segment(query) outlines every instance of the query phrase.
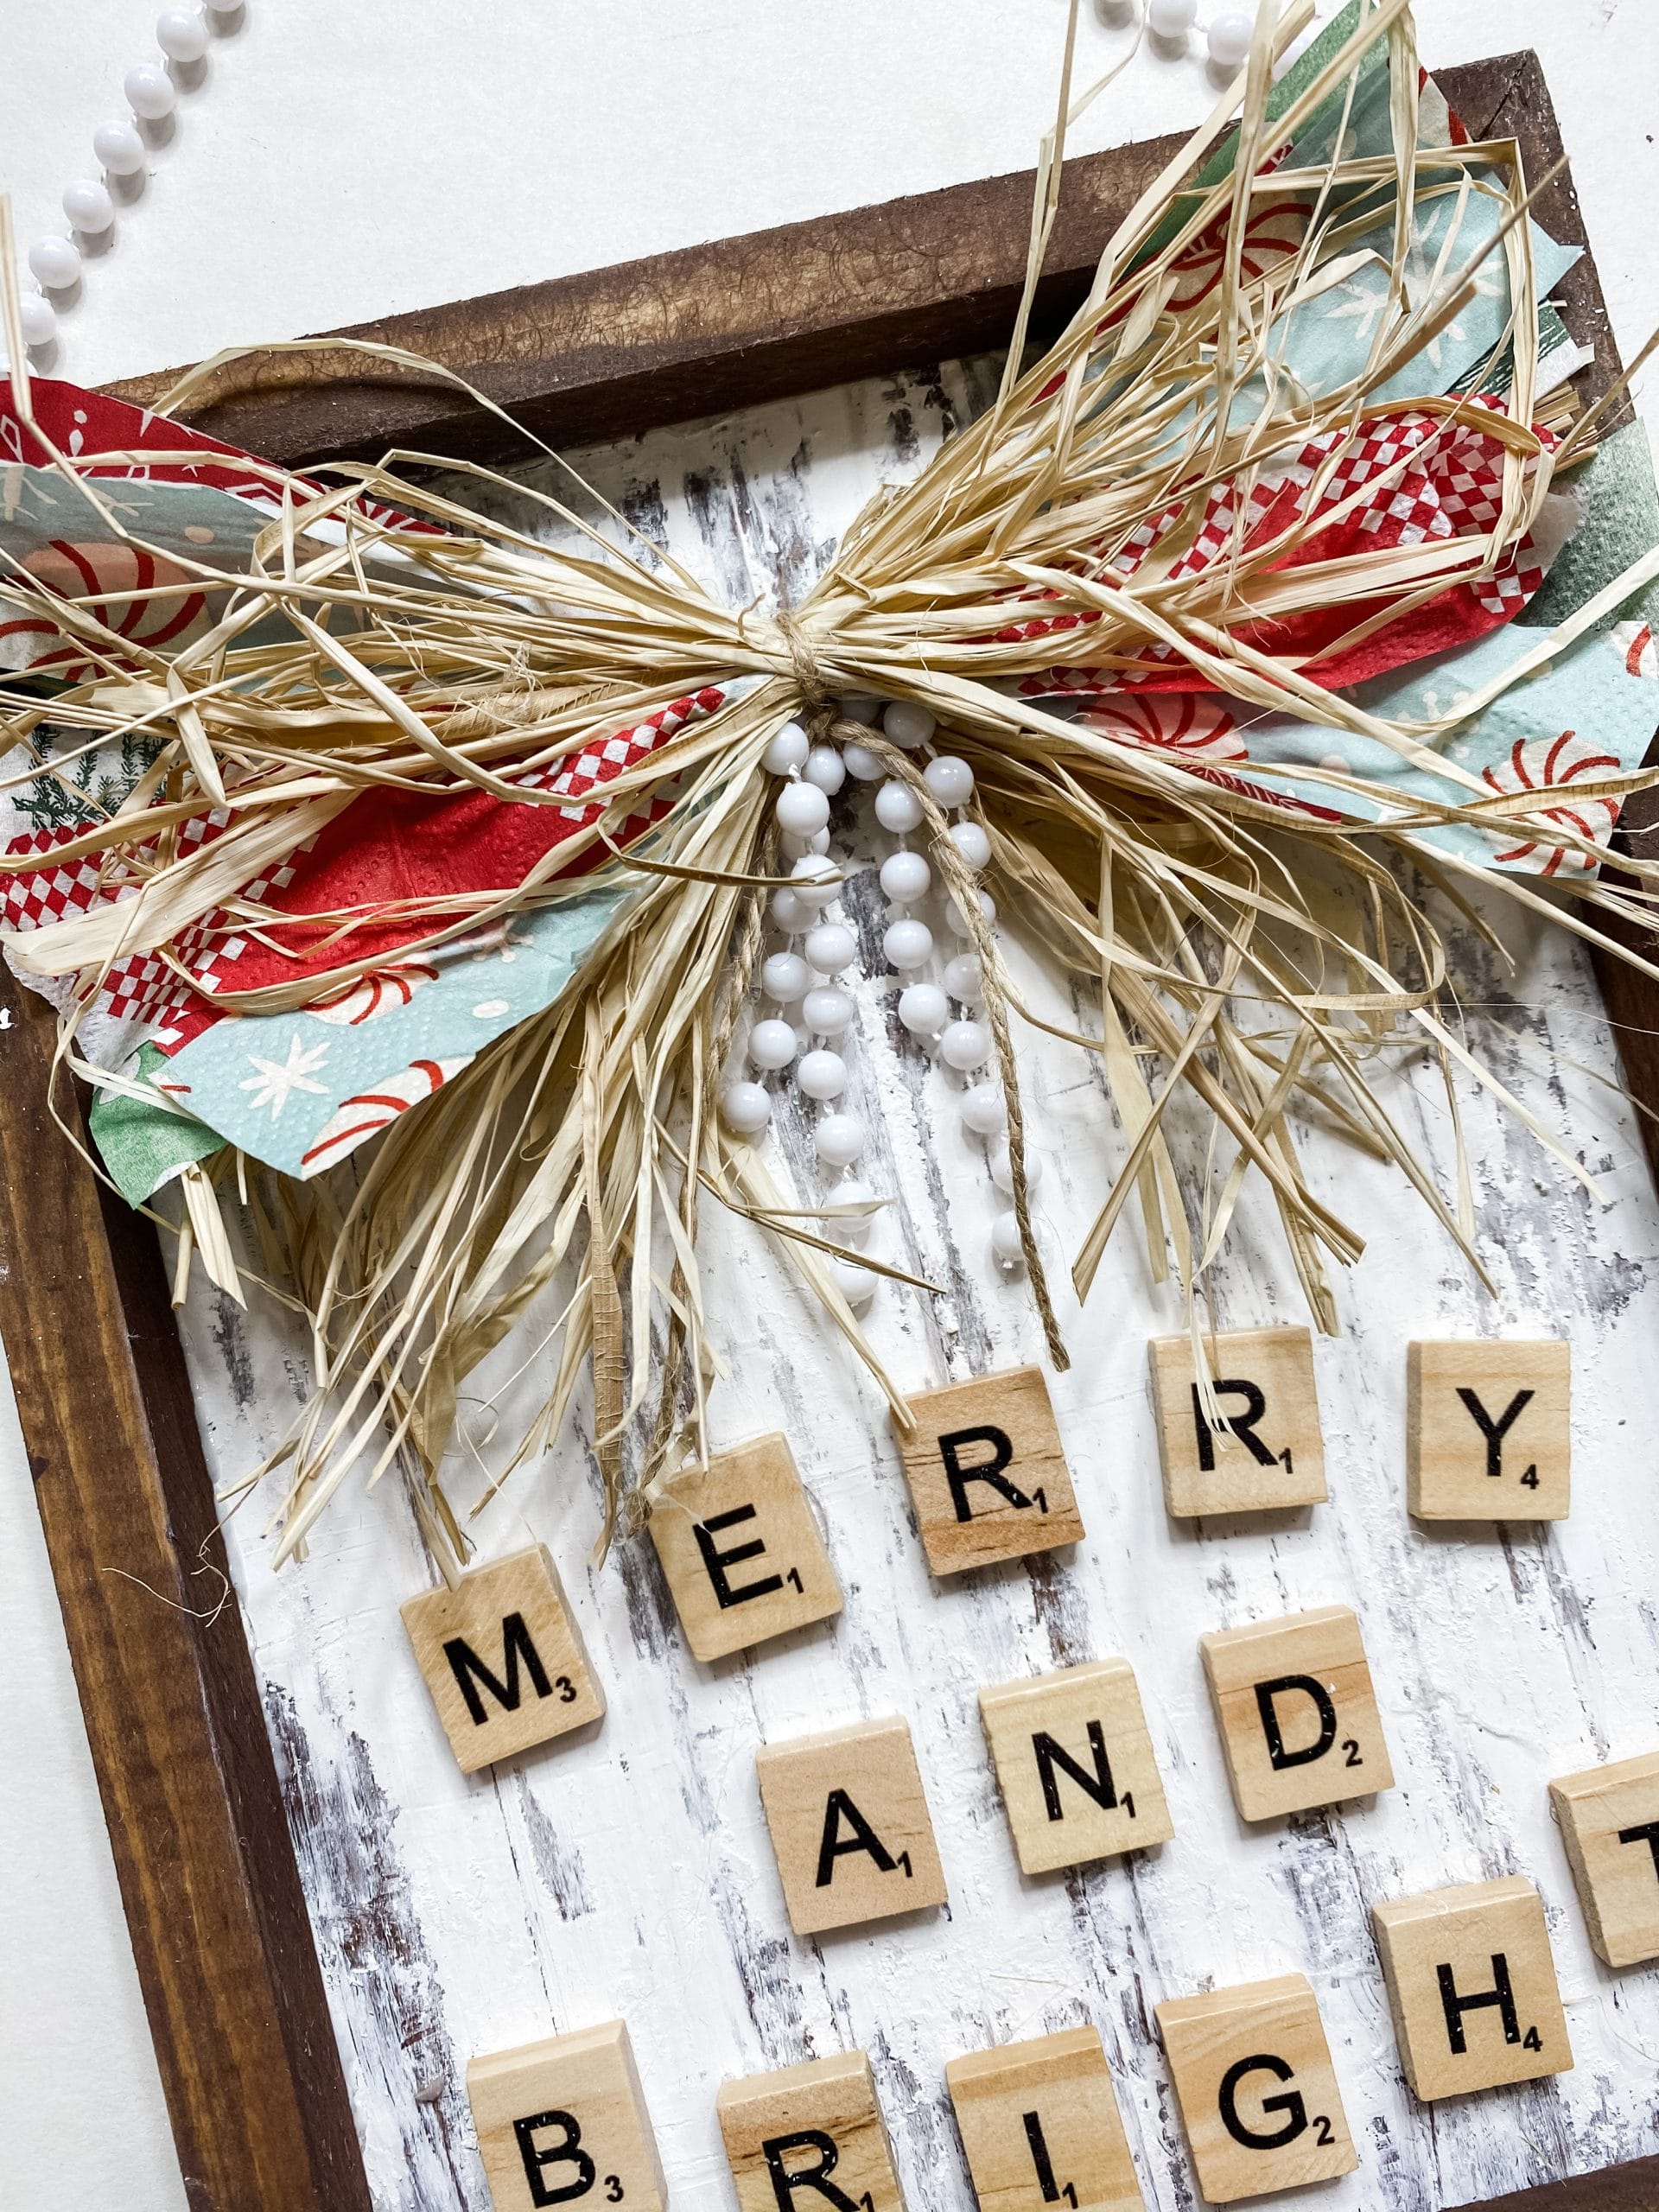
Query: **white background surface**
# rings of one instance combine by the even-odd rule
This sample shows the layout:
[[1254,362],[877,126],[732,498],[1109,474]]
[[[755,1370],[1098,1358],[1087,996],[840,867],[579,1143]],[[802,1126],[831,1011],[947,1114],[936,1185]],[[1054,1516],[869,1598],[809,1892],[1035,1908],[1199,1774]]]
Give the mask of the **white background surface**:
[[[89,382],[187,360],[226,342],[291,334],[1028,164],[1052,106],[1063,0],[959,0],[947,11],[910,0],[251,0],[239,34],[218,46],[149,182],[64,321],[63,372]],[[116,2158],[124,2207],[163,2212],[182,2203],[10,1396],[0,1428],[0,1616],[8,1622],[0,1713],[0,2075],[10,2092],[0,2147],[0,2198],[29,2212],[69,2212],[106,2190]],[[1423,0],[1418,19],[1429,65],[1534,43],[1543,54],[1621,345],[1629,354],[1659,316],[1649,226],[1659,177],[1659,10],[1649,0]],[[0,188],[12,193],[20,241],[62,226],[55,196],[69,178],[91,172],[91,129],[119,111],[122,71],[149,54],[150,7],[130,0],[0,0]],[[1200,63],[1144,54],[1105,98],[1075,141],[1081,150],[1195,122],[1212,97]],[[1122,33],[1091,17],[1082,56],[1084,79],[1122,50]]]

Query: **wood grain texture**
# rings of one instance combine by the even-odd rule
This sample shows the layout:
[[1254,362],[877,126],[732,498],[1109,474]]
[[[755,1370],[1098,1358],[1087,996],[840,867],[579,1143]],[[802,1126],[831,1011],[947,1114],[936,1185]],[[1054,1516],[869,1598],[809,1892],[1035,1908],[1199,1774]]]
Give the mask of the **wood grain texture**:
[[118,1198],[110,1203],[50,1120],[46,1103],[56,1024],[45,1005],[0,969],[6,1106],[0,1116],[0,1323],[188,2198],[200,2212],[366,2212],[370,2201],[239,1609],[220,1572],[214,1507],[155,1236]]
[[[540,438],[557,447],[608,439],[890,371],[895,365],[963,355],[1006,341],[1025,276],[1034,173],[1025,170],[331,332],[400,348],[461,375]],[[399,445],[461,459],[523,454],[524,443],[464,394],[433,378],[343,353],[330,355],[256,355],[218,371],[187,413],[194,425],[275,461],[372,459]],[[1031,327],[1037,340],[1058,331],[1086,294],[1103,240],[1185,141],[1179,134],[1072,161]],[[1439,79],[1476,137],[1554,126],[1536,56],[1519,53],[1445,71]],[[1579,235],[1557,219],[1577,210],[1568,181],[1558,180],[1541,203],[1540,218],[1557,236]],[[179,373],[165,371],[109,387],[138,404],[154,404]]]

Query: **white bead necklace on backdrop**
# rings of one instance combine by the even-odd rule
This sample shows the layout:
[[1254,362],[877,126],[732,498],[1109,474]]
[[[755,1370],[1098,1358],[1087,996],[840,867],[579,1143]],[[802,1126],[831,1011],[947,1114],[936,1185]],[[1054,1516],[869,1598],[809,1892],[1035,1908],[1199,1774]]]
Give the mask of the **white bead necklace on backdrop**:
[[181,91],[194,90],[216,29],[226,27],[244,15],[244,0],[205,0],[202,7],[169,7],[156,19],[156,35],[163,60],[139,63],[126,73],[122,87],[132,116],[101,124],[92,135],[92,149],[102,172],[100,180],[78,179],[66,187],[60,200],[72,235],[46,235],[33,241],[26,254],[27,266],[41,289],[21,295],[22,340],[32,354],[44,353],[60,340],[60,312],[51,296],[67,301],[80,284],[87,261],[109,249],[121,204],[129,207],[141,194],[160,126],[175,112]]
[[[877,878],[893,914],[881,936],[884,957],[901,980],[896,1009],[901,1025],[919,1042],[932,1045],[943,1066],[967,1079],[957,1103],[965,1127],[991,1144],[990,1172],[1000,1192],[1013,1192],[1005,1129],[1007,1111],[1001,1082],[984,1072],[994,1054],[990,1029],[976,1014],[983,996],[978,955],[961,950],[944,960],[938,982],[921,976],[936,957],[934,931],[914,911],[932,890],[933,871],[925,855],[903,842],[923,825],[924,807],[909,783],[888,776],[875,752],[855,742],[817,744],[792,721],[773,735],[762,759],[765,769],[784,780],[775,813],[791,880],[772,895],[769,920],[788,942],[760,963],[760,999],[774,1010],[753,1021],[746,1045],[750,1068],[762,1077],[793,1067],[796,1088],[821,1109],[813,1130],[814,1150],[827,1175],[853,1169],[867,1148],[865,1124],[841,1104],[849,1077],[840,1046],[855,1019],[854,1000],[839,981],[858,956],[855,931],[830,913],[842,887],[842,872],[828,857],[830,802],[849,779],[874,784],[876,820],[899,842],[880,863]],[[992,856],[986,830],[963,812],[974,795],[971,766],[953,753],[931,753],[922,779],[940,810],[958,814],[948,833],[968,868],[977,874]],[[907,753],[931,749],[935,717],[912,702],[851,697],[839,702],[839,720],[873,727],[879,715],[882,736]],[[845,1247],[867,1249],[873,1220],[847,1210],[878,1199],[865,1182],[850,1178],[825,1192],[824,1235]],[[772,1120],[772,1094],[753,1074],[728,1082],[721,1095],[722,1116],[734,1133],[757,1136]],[[864,1304],[876,1288],[877,1274],[847,1250],[830,1267],[850,1305]],[[994,1258],[1006,1274],[1023,1262],[1019,1223],[1011,1206],[995,1217],[990,1235]],[[970,929],[951,898],[944,916],[954,934],[966,939]],[[995,902],[982,890],[977,898],[986,923],[995,921]],[[1027,1188],[1033,1191],[1040,1176],[1038,1163],[1027,1154]],[[798,1007],[798,1023],[785,1014]]]
[[[73,301],[88,262],[108,251],[120,212],[140,196],[162,126],[175,114],[181,92],[194,91],[214,35],[238,22],[245,12],[244,0],[202,0],[199,7],[169,7],[156,19],[156,34],[162,60],[139,63],[125,73],[123,88],[132,118],[106,122],[93,133],[92,146],[102,177],[77,179],[66,188],[60,199],[71,234],[39,237],[28,249],[26,263],[40,289],[21,296],[22,340],[32,355],[44,355],[60,341],[60,304]],[[1253,10],[1236,7],[1215,16],[1204,30],[1211,70],[1230,78],[1249,54],[1254,23]],[[1145,18],[1154,47],[1170,56],[1185,54],[1198,14],[1198,0],[1145,0]],[[1142,0],[1102,0],[1103,12],[1124,23],[1139,17]]]

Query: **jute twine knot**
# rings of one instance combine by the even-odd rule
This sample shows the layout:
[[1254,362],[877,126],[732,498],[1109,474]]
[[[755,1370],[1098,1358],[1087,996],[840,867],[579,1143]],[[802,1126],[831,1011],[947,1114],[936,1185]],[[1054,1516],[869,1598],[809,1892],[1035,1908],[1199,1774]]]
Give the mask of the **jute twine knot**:
[[[1015,1059],[1008,1018],[1009,988],[994,932],[979,907],[979,884],[950,836],[945,817],[916,762],[874,728],[844,717],[828,690],[817,652],[795,615],[782,609],[774,618],[804,710],[801,717],[813,741],[860,745],[880,759],[890,773],[912,789],[923,810],[934,861],[965,921],[981,965],[985,1005],[1007,1107],[1012,1201],[1025,1262],[1051,1362],[1058,1372],[1069,1370],[1070,1361],[1052,1301],[1032,1217],[1025,1157],[1025,1133]],[[752,969],[754,948],[751,942],[747,966]]]

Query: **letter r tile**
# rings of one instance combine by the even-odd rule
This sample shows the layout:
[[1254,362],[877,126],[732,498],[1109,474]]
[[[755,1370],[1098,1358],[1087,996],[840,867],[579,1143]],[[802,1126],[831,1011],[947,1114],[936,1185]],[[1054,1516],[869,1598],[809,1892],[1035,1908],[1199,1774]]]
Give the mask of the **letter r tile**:
[[893,1419],[929,1567],[937,1577],[953,1574],[988,1563],[1077,1542],[1084,1534],[1045,1379],[1039,1368],[1027,1367],[920,1394],[909,1401],[915,1424],[909,1431]]
[[904,2212],[904,2203],[874,2088],[868,2057],[860,2050],[757,2075],[727,2081],[717,2094],[716,2112],[741,2212]]
[[1200,1648],[1237,1811],[1245,1821],[1263,1820],[1376,1792],[1393,1786],[1392,1769],[1357,1621],[1351,1608],[1335,1605],[1202,1636]]

